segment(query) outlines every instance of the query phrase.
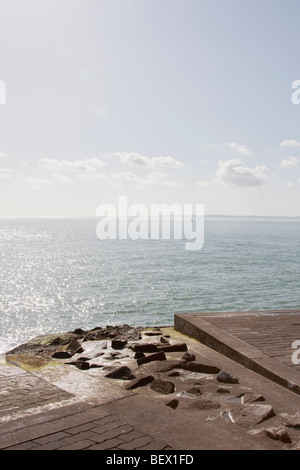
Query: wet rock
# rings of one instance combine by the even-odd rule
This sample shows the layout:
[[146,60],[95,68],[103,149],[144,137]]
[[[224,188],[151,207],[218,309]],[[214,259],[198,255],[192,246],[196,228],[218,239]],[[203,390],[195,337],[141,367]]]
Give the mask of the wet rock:
[[132,380],[127,384],[126,383],[125,389],[130,390],[135,389],[140,387],[145,386],[152,382],[154,379],[154,377],[150,375],[144,375],[146,376],[141,376],[136,378]]
[[291,427],[296,429],[300,429],[300,412],[297,412],[296,414],[290,417],[286,423],[287,428],[288,427]]
[[220,408],[220,404],[216,401],[210,398],[205,397],[201,397],[201,398],[195,401],[194,401],[188,405],[187,404],[187,409],[203,410],[210,409],[218,409]]
[[52,354],[52,358],[63,359],[67,359],[72,357],[72,354],[70,352],[66,351],[57,351]]
[[172,408],[172,409],[176,409],[178,407],[179,401],[178,399],[174,399],[172,400],[165,405],[168,406]]
[[173,382],[161,379],[156,379],[151,383],[150,388],[158,393],[165,394],[170,394],[174,392],[175,388],[175,386]]
[[88,370],[90,368],[90,364],[88,362],[84,361],[77,360],[75,364],[76,367],[81,370]]
[[244,405],[237,405],[233,407],[230,411],[231,416],[234,423],[247,427],[253,426],[258,424],[274,416],[275,416],[275,412],[271,405],[251,404],[246,404]]
[[188,352],[187,352],[182,356],[182,360],[190,362],[191,361],[195,361],[196,357],[195,359],[195,355]]
[[176,352],[185,351],[188,349],[186,344],[184,343],[176,343],[174,344],[160,344],[157,346],[158,350],[162,350],[165,352]]
[[218,367],[200,363],[191,361],[193,362],[189,362],[181,367],[184,369],[193,372],[205,373],[212,374],[217,374],[221,371],[220,370]]
[[127,340],[117,339],[112,339],[111,344],[111,346],[112,348],[117,350],[124,349],[127,343]]
[[232,376],[228,373],[224,371],[220,371],[217,376],[217,380],[224,383],[228,383],[235,384],[239,383],[239,380],[236,378]]
[[261,394],[253,393],[248,393],[241,395],[243,405],[245,403],[249,403],[265,401],[265,399]]
[[264,429],[267,436],[274,440],[279,440],[282,442],[286,443],[290,443],[292,442],[290,437],[287,431],[282,427],[276,427],[272,428]]
[[163,352],[158,352],[142,358],[137,360],[138,367],[140,365],[154,361],[159,361],[166,360],[166,357],[164,352],[162,351]]
[[132,380],[136,378],[136,377],[132,372],[129,367],[125,366],[122,366],[105,375],[106,378],[116,379],[127,380]]

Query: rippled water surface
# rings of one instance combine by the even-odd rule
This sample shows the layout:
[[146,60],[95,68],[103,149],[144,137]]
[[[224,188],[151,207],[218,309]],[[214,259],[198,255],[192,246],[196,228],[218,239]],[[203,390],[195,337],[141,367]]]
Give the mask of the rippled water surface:
[[174,314],[203,311],[258,310],[300,308],[300,219],[269,219],[205,218],[205,240],[203,249],[198,251],[186,251],[184,240],[99,240],[96,236],[96,221],[92,219],[28,220],[0,220],[0,353],[39,334],[71,330],[77,327],[87,328],[123,323],[146,326],[173,324]]

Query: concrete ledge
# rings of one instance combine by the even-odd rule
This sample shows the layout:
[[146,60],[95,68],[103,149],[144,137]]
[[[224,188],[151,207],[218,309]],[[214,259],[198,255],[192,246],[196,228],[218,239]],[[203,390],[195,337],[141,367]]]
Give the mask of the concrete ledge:
[[[176,314],[174,317],[174,329],[199,341],[209,347],[247,368],[280,385],[300,395],[300,376],[299,372],[273,358],[256,348],[237,338],[224,330],[217,327],[209,322],[209,314],[203,314],[207,320],[202,319],[200,314]],[[259,312],[246,312],[249,314],[259,314]],[[226,317],[226,312],[221,315]],[[212,314],[213,317],[218,314]],[[299,309],[296,313],[300,313]]]

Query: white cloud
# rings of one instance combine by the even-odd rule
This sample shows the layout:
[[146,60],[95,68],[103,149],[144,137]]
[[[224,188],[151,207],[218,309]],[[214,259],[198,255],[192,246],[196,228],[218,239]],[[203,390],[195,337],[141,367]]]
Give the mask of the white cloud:
[[52,158],[44,158],[39,161],[41,165],[45,170],[58,171],[63,170],[74,171],[78,171],[83,172],[81,171],[94,172],[97,168],[105,166],[105,163],[101,160],[97,158],[93,158],[82,160],[71,161],[54,159]]
[[300,142],[295,141],[297,140],[291,140],[287,139],[285,140],[280,143],[280,147],[300,147]]
[[225,161],[219,161],[219,168],[216,173],[217,182],[222,185],[234,187],[240,187],[249,188],[254,187],[261,186],[271,174],[266,166],[257,166],[253,168],[246,167],[246,166],[241,160],[237,159],[233,159]]
[[251,153],[250,149],[245,146],[246,145],[241,145],[235,142],[230,142],[232,143],[224,143],[223,146],[234,150],[239,153],[245,155],[250,155]]
[[0,179],[7,179],[12,177],[12,170],[5,168],[0,168]]
[[178,187],[183,186],[179,183],[169,179],[171,177],[168,174],[159,172],[153,172],[149,173],[146,177],[140,177],[133,173],[128,171],[121,173],[114,173],[111,177],[112,180],[119,183],[127,183],[132,186],[138,187],[141,189],[148,189],[157,186],[174,187]]
[[6,158],[7,156],[7,154],[3,152],[0,152],[0,158]]
[[83,173],[78,173],[77,176],[80,180],[88,181],[107,180],[110,178],[105,174],[103,173],[89,173],[81,172]]
[[39,189],[43,186],[45,185],[52,184],[53,182],[51,179],[39,178],[31,176],[27,176],[25,179],[25,183],[30,187],[35,189]]
[[299,160],[299,159],[293,156],[290,156],[285,158],[281,161],[280,166],[284,168],[295,168],[298,166]]
[[231,142],[229,143],[223,143],[219,145],[211,144],[204,144],[205,147],[212,148],[220,148],[220,149],[224,148],[228,148],[234,150],[239,153],[245,155],[249,155],[251,154],[251,150],[247,147],[245,145],[239,144],[236,142]]
[[117,152],[112,155],[118,156],[123,164],[128,164],[132,166],[148,168],[149,169],[172,168],[180,168],[184,166],[182,163],[175,159],[170,156],[162,157],[163,156],[154,157],[150,158],[136,153],[124,152]]
[[71,181],[71,179],[70,178],[65,176],[58,173],[56,173],[52,174],[52,177],[51,177],[54,182],[61,183],[67,183]]

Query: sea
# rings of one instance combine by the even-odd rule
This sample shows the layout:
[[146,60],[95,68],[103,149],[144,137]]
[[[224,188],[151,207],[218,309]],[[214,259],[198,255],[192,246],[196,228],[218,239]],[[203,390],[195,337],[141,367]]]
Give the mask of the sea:
[[0,353],[4,353],[38,335],[71,331],[76,328],[91,329],[99,326],[128,324],[134,326],[165,326],[174,324],[174,314],[219,311],[255,310],[300,309],[300,218],[227,217],[223,216],[206,216],[204,220],[204,243],[201,250],[187,250],[185,239],[113,239],[101,240],[96,236],[97,220],[93,218],[53,219],[0,219]]

